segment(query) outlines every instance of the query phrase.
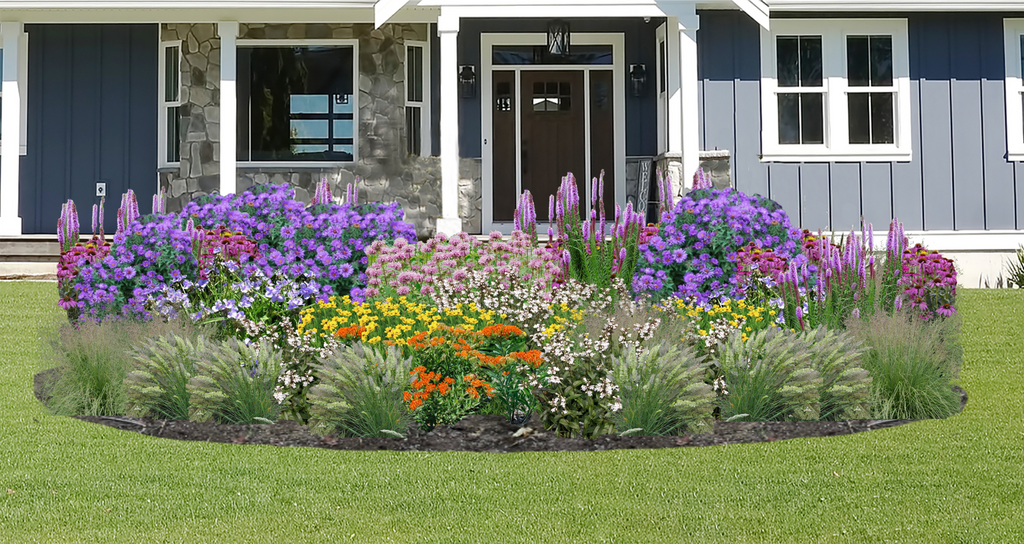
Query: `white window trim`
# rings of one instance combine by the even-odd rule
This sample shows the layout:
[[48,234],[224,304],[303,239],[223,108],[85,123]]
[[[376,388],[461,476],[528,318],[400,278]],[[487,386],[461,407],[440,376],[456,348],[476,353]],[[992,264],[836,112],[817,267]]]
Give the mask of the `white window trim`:
[[360,159],[359,148],[359,39],[238,39],[236,43],[237,50],[247,47],[272,47],[330,45],[350,45],[353,49],[353,161],[247,161],[237,160],[237,166],[246,168],[301,169],[324,168],[348,166],[358,163]]
[[664,50],[664,56],[668,57],[667,23],[662,23],[656,30],[656,42],[655,55],[656,63],[654,70],[656,74],[655,81],[657,96],[657,110],[658,130],[657,149],[659,155],[668,151],[668,82],[662,80],[662,63],[668,64],[668,58],[662,58]]
[[417,102],[408,99],[410,82],[408,76],[405,77],[405,87],[406,105],[420,108],[420,156],[431,156],[432,152],[430,104],[431,104],[430,83],[431,56],[430,45],[428,41],[406,40],[406,61],[408,61],[408,47],[420,47],[423,53],[422,58],[423,65],[422,70],[422,100]]
[[[912,143],[910,93],[909,44],[906,19],[773,19],[770,31],[761,29],[761,72],[762,162],[903,162],[912,160]],[[893,89],[896,95],[894,102],[894,144],[849,144],[848,122],[846,36],[851,35],[874,35],[891,34],[893,42]],[[824,144],[779,144],[778,139],[778,91],[775,45],[777,37],[787,35],[822,35],[824,114]]]
[[[20,126],[20,139],[19,154],[24,157],[27,153],[27,128],[28,112],[27,108],[28,90],[28,34],[23,31],[19,39],[18,54],[18,76],[20,92],[21,111]],[[2,34],[0,34],[0,46],[2,46],[3,38]],[[0,89],[0,98],[2,98],[2,89]],[[0,55],[2,55],[2,47],[0,48]]]
[[1007,142],[1008,160],[1013,161],[1024,161],[1024,106],[1022,106],[1022,93],[1024,93],[1024,76],[1021,72],[1021,37],[1024,33],[1024,19],[1014,19],[1006,18],[1004,22],[1005,80],[1007,127]]
[[[166,70],[166,49],[173,47],[178,47],[178,60],[179,64],[176,69],[180,71],[180,64],[182,56],[182,41],[166,41],[160,43],[159,54],[159,78],[158,82],[159,94],[160,114],[158,118],[158,167],[162,168],[179,166],[181,161],[167,161],[167,110],[172,107],[181,107],[181,89],[179,74],[179,87],[176,101],[169,101],[165,100]],[[180,154],[180,142],[179,143],[179,156]],[[180,134],[178,136],[180,141]]]

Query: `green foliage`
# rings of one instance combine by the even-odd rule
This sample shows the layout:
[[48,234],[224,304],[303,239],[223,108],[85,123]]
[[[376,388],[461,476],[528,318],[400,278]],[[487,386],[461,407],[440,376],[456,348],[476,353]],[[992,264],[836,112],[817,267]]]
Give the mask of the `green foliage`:
[[615,411],[621,407],[617,399],[617,387],[614,383],[610,364],[602,355],[575,358],[574,362],[561,362],[559,367],[551,367],[548,375],[541,378],[541,386],[536,395],[542,408],[541,419],[545,429],[555,432],[558,436],[590,438],[613,432],[615,428],[613,417]]
[[50,408],[60,415],[82,415],[105,416],[125,414],[127,397],[125,379],[131,365],[131,351],[138,339],[181,330],[181,325],[176,322],[164,323],[159,321],[142,323],[127,320],[111,319],[101,323],[90,320],[83,320],[74,325],[64,323],[47,342],[49,355],[56,363],[58,379],[52,384]]
[[190,379],[187,388],[191,398],[190,419],[194,421],[213,420],[222,423],[249,424],[276,419],[280,411],[280,407],[273,397],[274,389],[281,366],[281,355],[266,341],[252,346],[231,338],[225,341],[209,342],[205,344],[205,349],[197,352],[195,364],[196,375]]
[[309,425],[314,432],[347,436],[374,437],[388,436],[385,431],[405,433],[412,420],[410,411],[403,401],[403,394],[410,380],[411,358],[404,357],[396,346],[388,346],[384,353],[357,343],[351,346],[341,346],[326,357],[320,359],[316,367],[320,382],[309,390],[308,397],[311,417]]
[[869,400],[872,380],[868,371],[860,367],[863,355],[868,349],[851,334],[819,327],[803,336],[811,353],[811,362],[814,369],[818,371],[822,379],[820,394],[820,420],[868,419],[871,415],[871,409]]
[[624,432],[633,429],[640,429],[636,434],[649,436],[660,435],[676,435],[686,433],[710,432],[713,428],[713,417],[715,394],[711,386],[702,383],[709,365],[698,356],[693,347],[679,347],[662,343],[637,352],[633,349],[611,359],[622,402],[622,409],[616,413],[614,419],[617,430]]
[[913,318],[902,312],[890,315],[880,312],[867,319],[852,319],[848,324],[849,330],[870,348],[865,354],[862,366],[869,371],[872,379],[871,386],[873,417],[884,419],[913,419],[944,418],[959,412],[961,398],[952,388],[958,376],[962,350],[959,343],[959,320],[956,316],[926,321]]
[[733,418],[754,421],[818,420],[820,411],[820,390],[823,382],[820,373],[812,367],[812,354],[806,342],[797,334],[775,329],[768,329],[753,333],[745,343],[737,332],[719,346],[719,351],[715,359],[715,373],[724,380],[727,391],[720,399],[721,419],[726,420]]
[[188,338],[172,333],[165,336],[149,339],[132,351],[132,369],[125,378],[125,385],[128,397],[127,414],[136,417],[150,416],[161,419],[188,419],[190,404],[189,381],[196,373],[194,364],[200,354],[206,352],[206,340],[200,335],[194,343]]
[[487,381],[494,389],[489,403],[483,407],[483,412],[504,415],[510,423],[517,425],[525,424],[537,408],[537,401],[527,383],[527,378],[517,370],[517,364],[510,363],[501,368],[485,370]]
[[1012,261],[1012,260],[1007,263],[1007,282],[1018,287],[1019,288],[1024,289],[1024,244],[1015,253],[1016,262]]

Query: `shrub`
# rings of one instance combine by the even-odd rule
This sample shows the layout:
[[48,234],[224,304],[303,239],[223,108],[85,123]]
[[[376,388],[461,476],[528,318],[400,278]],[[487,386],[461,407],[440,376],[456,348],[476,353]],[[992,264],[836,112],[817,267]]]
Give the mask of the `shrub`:
[[798,334],[789,333],[776,329],[767,329],[751,335],[745,343],[739,334],[735,333],[721,345],[714,361],[714,372],[718,375],[717,384],[727,392],[721,396],[719,404],[721,418],[726,420],[737,419],[752,421],[818,420],[820,411],[820,392],[823,381],[819,372],[812,368],[812,355],[807,345]]
[[863,341],[870,349],[865,353],[862,366],[871,374],[871,384],[873,417],[884,419],[909,419],[942,418],[958,413],[960,406],[960,397],[952,388],[957,378],[962,354],[958,340],[959,322],[957,317],[925,321],[913,319],[905,312],[898,312],[893,315],[878,313],[868,319],[851,319],[848,326],[852,334]]
[[781,256],[789,258],[798,256],[799,232],[791,227],[788,217],[779,204],[758,195],[750,196],[736,190],[701,189],[692,191],[675,204],[674,208],[663,212],[658,234],[640,246],[634,288],[637,292],[650,293],[656,297],[673,296],[696,299],[697,303],[705,303],[719,297],[739,298],[741,293],[736,274],[737,251],[753,241],[760,248],[772,248]]
[[198,351],[195,363],[196,375],[189,380],[188,387],[191,402],[189,415],[192,421],[207,421],[211,419],[220,423],[240,424],[267,423],[276,419],[280,409],[273,396],[276,382],[281,366],[281,355],[267,342],[251,345],[232,339],[224,341],[207,343],[204,351]]
[[314,432],[347,436],[374,437],[390,436],[386,431],[393,433],[405,433],[412,420],[410,412],[402,397],[409,384],[412,358],[403,356],[396,347],[389,347],[383,352],[356,343],[351,346],[340,346],[328,356],[320,359],[316,369],[320,382],[310,389],[308,397],[311,417],[309,425]]
[[189,380],[196,374],[195,361],[207,351],[205,337],[197,336],[194,342],[186,337],[172,333],[161,337],[147,339],[144,343],[132,350],[132,369],[127,375],[125,381],[128,399],[127,414],[136,417],[150,416],[161,419],[188,419],[190,406]]
[[870,397],[872,380],[868,371],[861,367],[862,358],[867,349],[851,334],[820,327],[805,335],[804,339],[811,354],[811,365],[821,375],[822,383],[820,394],[820,420],[866,419],[871,417]]
[[680,348],[666,344],[656,344],[639,352],[628,351],[619,356],[613,356],[612,362],[623,408],[615,413],[614,419],[617,430],[623,432],[635,429],[641,429],[637,434],[652,436],[704,432],[710,432],[713,428],[713,414],[716,394],[711,387],[703,382],[709,365],[691,348]]

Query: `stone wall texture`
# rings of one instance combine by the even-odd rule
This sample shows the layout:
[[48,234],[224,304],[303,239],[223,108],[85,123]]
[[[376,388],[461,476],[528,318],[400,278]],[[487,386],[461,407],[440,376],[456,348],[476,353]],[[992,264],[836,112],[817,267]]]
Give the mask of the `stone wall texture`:
[[[358,179],[360,202],[374,201],[397,202],[403,206],[407,221],[415,224],[420,238],[433,235],[441,204],[440,163],[438,157],[420,157],[407,154],[405,119],[405,40],[428,41],[428,24],[389,24],[375,30],[371,24],[320,23],[312,24],[240,24],[240,39],[350,39],[358,41],[357,160],[350,164],[322,167],[257,167],[239,163],[237,189],[241,191],[257,183],[289,183],[295,186],[296,198],[308,202],[318,181],[330,180],[333,194],[340,198],[347,185]],[[181,65],[182,98],[181,161],[179,170],[161,171],[161,183],[168,192],[168,210],[177,210],[194,197],[216,191],[219,186],[219,115],[220,45],[215,24],[163,24],[161,33],[164,41],[181,40],[183,57]],[[460,212],[466,232],[479,233],[481,222],[480,160],[463,158],[460,165]]]

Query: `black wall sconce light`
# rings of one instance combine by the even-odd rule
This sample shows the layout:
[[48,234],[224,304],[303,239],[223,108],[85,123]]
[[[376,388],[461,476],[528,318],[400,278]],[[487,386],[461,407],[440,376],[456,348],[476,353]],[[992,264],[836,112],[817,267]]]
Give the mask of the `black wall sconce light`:
[[639,97],[643,95],[646,87],[647,76],[646,65],[641,63],[642,64],[631,64],[629,73],[632,93],[634,97]]
[[568,22],[561,20],[555,20],[548,24],[547,41],[548,53],[553,56],[565,56],[569,54],[570,42],[570,28]]
[[476,80],[475,67],[472,65],[461,65],[459,68],[459,78],[460,96],[463,98],[474,98],[476,94]]

